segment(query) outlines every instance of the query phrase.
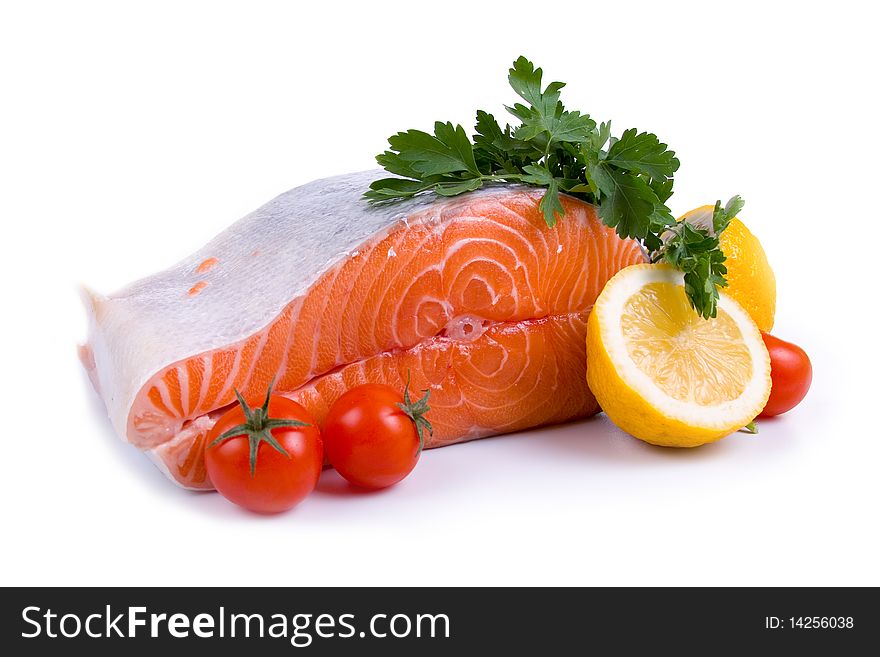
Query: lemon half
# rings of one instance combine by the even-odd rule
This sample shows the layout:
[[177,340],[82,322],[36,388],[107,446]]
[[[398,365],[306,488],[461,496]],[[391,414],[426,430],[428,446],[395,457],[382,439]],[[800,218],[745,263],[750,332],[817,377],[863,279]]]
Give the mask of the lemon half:
[[634,265],[619,271],[606,285],[589,316],[587,332],[587,381],[600,406],[617,426],[641,440],[664,446],[693,447],[717,440],[750,423],[762,411],[770,392],[770,359],[756,323],[734,299],[721,292],[716,319],[702,319],[691,307],[684,291],[683,274],[669,265]]

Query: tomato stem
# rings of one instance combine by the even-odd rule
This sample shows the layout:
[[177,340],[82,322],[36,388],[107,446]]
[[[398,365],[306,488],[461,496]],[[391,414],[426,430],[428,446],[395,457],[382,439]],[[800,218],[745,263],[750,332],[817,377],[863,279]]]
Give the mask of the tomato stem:
[[424,431],[427,430],[429,435],[433,435],[433,429],[431,423],[425,416],[430,409],[428,402],[430,395],[430,389],[423,390],[424,396],[413,402],[410,396],[409,390],[411,379],[411,371],[408,369],[407,381],[404,392],[404,402],[397,404],[400,409],[409,416],[414,423],[416,427],[419,439],[419,453],[424,447]]
[[209,444],[209,449],[234,437],[246,436],[249,443],[249,460],[251,477],[255,475],[256,464],[260,443],[265,442],[280,453],[290,458],[290,454],[285,449],[272,435],[272,429],[310,426],[309,424],[296,420],[286,420],[270,418],[268,410],[274,382],[274,378],[268,387],[265,400],[261,407],[250,408],[238,390],[233,390],[245,416],[245,422],[229,429]]

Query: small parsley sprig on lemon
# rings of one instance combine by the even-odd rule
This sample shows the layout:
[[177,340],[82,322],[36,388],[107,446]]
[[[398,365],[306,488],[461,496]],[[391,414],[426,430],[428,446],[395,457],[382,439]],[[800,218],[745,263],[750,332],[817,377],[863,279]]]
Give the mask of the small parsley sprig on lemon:
[[522,101],[506,108],[520,123],[502,127],[491,113],[477,110],[475,132],[471,140],[463,126],[436,121],[433,135],[420,130],[401,131],[389,138],[389,149],[376,157],[379,164],[395,176],[374,181],[364,196],[371,202],[390,202],[430,191],[443,196],[455,196],[495,182],[521,183],[547,188],[539,206],[549,227],[565,214],[559,197],[562,192],[598,206],[599,217],[621,237],[640,240],[655,262],[666,262],[685,273],[687,299],[700,316],[709,318],[717,315],[718,288],[726,285],[723,253],[717,237],[743,203],[737,196],[725,207],[715,204],[719,221],[714,230],[691,226],[679,228],[666,203],[673,192],[673,177],[679,166],[679,159],[655,134],[628,129],[618,138],[612,137],[610,122],[597,123],[588,114],[566,110],[560,99],[563,82],[552,82],[542,89],[542,70],[521,55],[513,64],[507,80]]

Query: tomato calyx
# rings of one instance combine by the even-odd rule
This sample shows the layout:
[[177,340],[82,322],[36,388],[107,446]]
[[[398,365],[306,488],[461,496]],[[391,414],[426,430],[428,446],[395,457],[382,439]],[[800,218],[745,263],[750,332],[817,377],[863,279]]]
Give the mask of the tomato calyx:
[[758,424],[754,419],[753,421],[744,426],[740,431],[750,434],[754,435],[759,433]]
[[409,392],[411,373],[408,372],[407,381],[403,395],[405,401],[396,405],[414,422],[419,439],[419,453],[424,447],[424,431],[427,430],[429,435],[433,435],[433,429],[431,423],[425,416],[430,409],[428,402],[430,395],[430,389],[423,390],[424,395],[413,403]]
[[211,442],[209,447],[213,447],[235,437],[246,436],[249,443],[249,451],[250,473],[253,478],[255,472],[259,445],[263,442],[267,443],[277,451],[290,458],[290,454],[274,437],[271,432],[273,429],[293,427],[305,427],[311,425],[297,420],[274,419],[270,417],[268,411],[274,380],[268,388],[265,400],[262,406],[251,408],[243,398],[236,388],[234,392],[246,418],[245,422],[230,429]]

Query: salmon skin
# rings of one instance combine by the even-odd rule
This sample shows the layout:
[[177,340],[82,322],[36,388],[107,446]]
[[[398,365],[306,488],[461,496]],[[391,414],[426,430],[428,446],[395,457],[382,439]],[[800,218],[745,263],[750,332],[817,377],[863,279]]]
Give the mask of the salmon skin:
[[585,382],[585,330],[588,313],[607,280],[622,267],[646,260],[639,243],[622,239],[598,220],[594,207],[570,197],[562,197],[565,216],[548,228],[538,207],[543,189],[503,184],[449,199],[428,195],[395,204],[369,206],[361,195],[381,172],[369,171],[315,181],[287,192],[235,223],[194,255],[109,297],[88,293],[89,338],[79,352],[118,435],[147,453],[171,480],[190,489],[211,489],[203,461],[204,438],[220,414],[234,402],[234,388],[255,404],[275,378],[275,392],[299,401],[321,422],[334,400],[350,387],[366,382],[387,383],[401,391],[409,373],[413,391],[431,389],[432,447],[593,415],[599,409]]

